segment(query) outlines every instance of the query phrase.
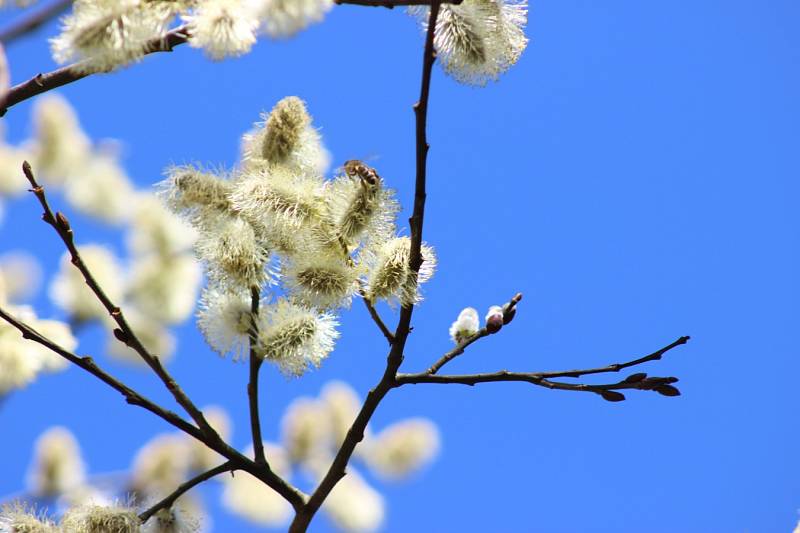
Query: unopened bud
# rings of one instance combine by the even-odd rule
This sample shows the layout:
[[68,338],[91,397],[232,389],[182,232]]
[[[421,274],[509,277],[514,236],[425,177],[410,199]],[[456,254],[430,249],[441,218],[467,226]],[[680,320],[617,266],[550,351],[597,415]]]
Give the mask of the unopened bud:
[[503,324],[507,324],[511,322],[514,318],[516,313],[516,307],[511,305],[509,302],[502,307],[503,313]]
[[71,227],[69,222],[66,216],[61,212],[57,212],[55,218],[56,216],[56,221],[59,228],[64,231],[70,231]]
[[31,165],[26,159],[24,162],[23,160],[22,168],[23,172],[28,179],[30,180],[34,177],[33,176]]
[[487,331],[491,334],[495,333],[501,329],[504,323],[504,316],[503,309],[499,306],[494,305],[490,307],[485,319]]
[[502,307],[504,319],[504,324],[508,324],[514,319],[516,312],[516,306],[521,300],[523,296],[522,293],[517,293],[511,300]]

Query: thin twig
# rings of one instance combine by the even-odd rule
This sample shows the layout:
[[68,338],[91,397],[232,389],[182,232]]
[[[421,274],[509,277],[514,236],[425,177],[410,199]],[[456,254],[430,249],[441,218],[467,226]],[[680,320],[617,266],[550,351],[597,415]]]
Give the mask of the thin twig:
[[552,378],[563,377],[577,377],[594,374],[618,372],[623,369],[660,359],[666,353],[674,348],[687,342],[689,337],[685,336],[649,355],[623,363],[614,364],[598,368],[579,370],[527,373],[509,372],[504,370],[492,373],[461,375],[436,375],[429,372],[413,374],[397,374],[395,386],[427,383],[472,385],[490,382],[525,382],[551,389],[595,393],[610,401],[618,401],[626,399],[622,394],[607,392],[626,389],[653,390],[667,396],[676,396],[681,393],[671,385],[679,380],[674,377],[649,377],[644,373],[636,373],[616,383],[602,384],[577,384],[552,381]]
[[[51,90],[74,82],[96,73],[83,67],[86,62],[80,62],[45,73],[40,73],[26,81],[12,87],[9,91],[0,111],[0,116],[4,116],[9,108],[19,103],[35,96]],[[147,44],[145,54],[171,51],[174,47],[187,42],[189,36],[186,24],[182,25],[161,36],[151,39]]]
[[[358,443],[363,440],[365,429],[371,417],[386,394],[394,387],[397,371],[403,360],[403,352],[410,329],[410,323],[414,304],[402,308],[401,315],[387,359],[387,364],[383,375],[377,386],[370,391],[327,472],[305,505],[298,511],[288,531],[295,533],[305,532],[315,514],[338,482],[345,474],[346,467]],[[431,7],[424,48],[420,96],[414,107],[416,122],[416,166],[415,199],[411,220],[411,244],[410,267],[416,275],[422,262],[421,253],[422,233],[426,194],[426,160],[428,149],[426,131],[428,103],[432,68],[435,61],[435,53],[433,44],[435,28],[440,9],[440,1],[433,0]]]
[[[464,353],[466,348],[480,339],[492,334],[485,325],[484,327],[450,351],[446,353],[427,370],[427,374],[435,374],[447,363],[458,356]],[[522,293],[517,293],[504,308],[504,322],[507,323],[511,321],[516,311],[516,306],[522,298]]]
[[27,34],[33,31],[49,21],[67,9],[72,4],[72,0],[56,0],[39,9],[31,12],[27,12],[24,16],[13,22],[8,26],[0,31],[0,42],[6,45],[14,40]]
[[74,242],[74,234],[67,219],[61,212],[54,214],[50,207],[46,197],[44,188],[37,183],[29,163],[26,160],[23,164],[23,171],[32,187],[32,191],[38,199],[44,211],[42,218],[46,223],[53,227],[66,246],[71,258],[71,262],[81,273],[86,283],[119,327],[113,331],[117,339],[133,349],[157,375],[172,394],[175,399],[186,411],[204,433],[215,439],[220,439],[219,435],[208,423],[203,414],[193,403],[163,366],[158,357],[150,353],[144,346],[128,323],[121,309],[112,302],[99,285],[83,260]]
[[259,371],[263,362],[262,358],[258,356],[256,349],[258,338],[258,321],[260,295],[258,287],[251,287],[251,323],[249,335],[249,342],[250,346],[249,355],[249,382],[247,388],[249,403],[251,430],[256,463],[268,465],[265,455],[261,430],[258,399],[259,395],[258,390],[258,383]]
[[236,470],[235,465],[229,461],[200,474],[178,486],[173,492],[151,507],[139,514],[140,521],[144,523],[162,509],[167,509],[171,508],[175,501],[188,491],[197,485],[210,479],[222,473]]
[[362,291],[361,295],[367,309],[374,323],[377,325],[381,332],[387,340],[390,346],[394,343],[394,336],[380,316],[373,304],[366,296],[364,292]]
[[[387,340],[390,346],[394,343],[394,337],[392,333],[388,328],[378,313],[373,304],[369,299],[363,282],[359,282],[359,294],[363,300],[372,319]],[[347,244],[343,238],[339,236],[340,249],[343,255],[343,258],[351,268],[355,268],[355,262],[350,254]]]
[[588,375],[601,373],[618,372],[623,369],[642,364],[651,361],[660,360],[664,354],[676,347],[685,344],[690,340],[690,336],[683,336],[666,346],[650,354],[643,357],[622,363],[616,363],[602,367],[582,370],[576,370],[547,372],[539,373],[543,378],[578,377]]

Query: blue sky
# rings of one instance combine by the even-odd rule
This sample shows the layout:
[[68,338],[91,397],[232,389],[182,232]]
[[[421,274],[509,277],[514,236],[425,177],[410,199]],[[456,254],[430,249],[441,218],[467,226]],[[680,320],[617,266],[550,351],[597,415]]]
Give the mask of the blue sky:
[[[429,122],[429,185],[425,240],[436,247],[440,265],[414,321],[403,370],[422,370],[451,346],[446,328],[464,306],[485,309],[521,291],[526,295],[513,325],[472,347],[449,371],[550,370],[602,365],[645,354],[687,334],[693,341],[641,371],[680,377],[680,398],[631,392],[626,402],[611,404],[591,395],[544,390],[521,384],[487,384],[474,387],[423,385],[392,392],[373,418],[377,429],[403,417],[425,415],[441,426],[444,452],[432,466],[407,484],[379,486],[390,504],[386,531],[675,532],[790,532],[800,509],[796,377],[800,372],[796,336],[800,295],[798,237],[800,78],[800,4],[788,0],[663,2],[565,0],[533,3],[528,30],[531,44],[515,69],[483,90],[462,86],[435,70]],[[401,10],[337,7],[325,22],[290,41],[262,42],[245,58],[216,64],[186,46],[115,74],[93,77],[63,89],[92,137],[122,139],[126,167],[141,188],[158,181],[167,164],[196,161],[229,166],[235,163],[240,135],[282,96],[297,95],[306,100],[337,165],[350,158],[368,158],[397,193],[408,214],[413,192],[413,103],[418,92],[422,38],[413,21]],[[94,473],[125,468],[136,450],[155,433],[170,429],[77,369],[46,378],[8,399],[0,409],[0,495],[20,490],[33,439],[53,423],[74,429]],[[342,340],[322,370],[289,382],[270,369],[263,373],[263,416],[267,438],[277,437],[279,415],[294,396],[317,393],[328,379],[345,379],[365,395],[383,371],[385,342],[359,305],[343,317]],[[191,322],[180,329],[181,348],[171,370],[198,404],[219,403],[235,415],[235,444],[247,445],[245,368],[210,354]],[[0,232],[1,249],[26,248],[46,263],[49,273],[62,250],[54,235],[40,221],[32,197],[11,204]],[[7,50],[15,82],[52,67],[44,37],[55,33],[53,25]],[[29,102],[12,108],[4,120],[10,139],[20,140],[29,134]],[[166,399],[154,378],[108,361],[108,368],[155,397]],[[213,487],[203,495],[215,511],[216,531],[249,531],[247,524],[219,511]],[[117,233],[75,216],[80,241],[119,240]],[[82,352],[100,349],[90,332],[83,339]],[[330,530],[321,516],[312,531]],[[42,295],[38,308],[55,313]]]

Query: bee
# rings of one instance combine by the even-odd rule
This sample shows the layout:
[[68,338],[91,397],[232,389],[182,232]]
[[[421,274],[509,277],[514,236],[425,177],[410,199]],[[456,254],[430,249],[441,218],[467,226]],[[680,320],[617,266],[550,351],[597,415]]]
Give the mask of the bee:
[[343,168],[344,172],[347,176],[352,178],[357,177],[366,185],[374,187],[380,183],[381,179],[374,168],[369,166],[360,160],[349,160],[344,163]]

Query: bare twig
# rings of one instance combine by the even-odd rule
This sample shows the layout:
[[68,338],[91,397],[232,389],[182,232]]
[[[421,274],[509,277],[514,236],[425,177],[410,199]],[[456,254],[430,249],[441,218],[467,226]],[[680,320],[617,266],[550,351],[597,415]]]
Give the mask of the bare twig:
[[256,463],[268,465],[265,455],[261,430],[258,400],[258,382],[259,370],[264,360],[256,354],[256,347],[258,335],[258,324],[257,320],[259,312],[260,293],[258,287],[251,287],[251,324],[249,336],[250,349],[249,358],[249,382],[247,388],[249,403],[251,430]]
[[[0,116],[4,116],[9,108],[19,103],[35,96],[51,90],[74,82],[95,73],[82,68],[83,62],[73,64],[63,67],[47,73],[41,73],[26,81],[12,87],[9,91],[0,111]],[[174,47],[187,42],[189,36],[187,26],[183,25],[172,30],[166,34],[148,41],[146,54],[171,51]]]
[[[345,475],[345,470],[355,448],[363,438],[366,426],[381,401],[390,390],[394,388],[397,371],[403,360],[403,353],[410,328],[411,317],[413,310],[413,304],[402,308],[400,318],[389,353],[385,371],[377,386],[370,391],[361,409],[349,430],[329,469],[305,505],[297,513],[290,527],[290,532],[297,533],[306,531],[313,517],[340,479]],[[435,52],[433,44],[436,23],[440,10],[440,1],[434,0],[431,6],[424,48],[420,97],[414,108],[416,120],[416,174],[414,207],[410,221],[411,237],[410,267],[416,275],[422,263],[421,251],[422,233],[426,194],[426,162],[428,147],[426,132],[427,114],[432,68],[435,61]]]
[[[485,326],[472,336],[462,342],[452,350],[446,353],[427,370],[427,374],[435,374],[446,364],[450,361],[463,353],[467,347],[484,337],[488,336],[492,334]],[[517,293],[508,303],[504,308],[504,323],[510,322],[514,315],[516,306],[522,298],[522,293]]]
[[201,411],[197,408],[162,365],[158,357],[150,353],[143,345],[129,325],[121,309],[112,302],[99,285],[83,260],[74,242],[73,232],[67,219],[61,212],[54,214],[50,207],[46,197],[44,188],[37,183],[29,163],[26,160],[23,164],[23,171],[32,187],[31,191],[36,195],[44,211],[42,218],[46,223],[53,227],[66,246],[71,258],[71,262],[81,273],[86,283],[119,327],[113,331],[117,339],[133,349],[158,376],[176,400],[186,411],[198,425],[202,431],[212,438],[221,439],[215,430],[209,425]]
[[[366,290],[363,282],[359,282],[359,294],[364,302],[367,309],[373,321],[378,327],[391,346],[394,341],[394,336],[388,328],[367,296]],[[356,266],[347,244],[341,236],[339,238],[340,249],[343,255],[341,255],[351,268]]]
[[612,391],[627,389],[652,390],[667,396],[676,396],[680,394],[677,388],[671,385],[679,380],[674,377],[649,377],[644,373],[636,373],[618,382],[607,384],[577,384],[552,381],[552,378],[563,377],[577,377],[594,374],[618,372],[623,369],[660,359],[668,351],[687,342],[689,337],[685,336],[649,355],[623,363],[614,364],[604,367],[582,370],[528,373],[509,372],[504,370],[492,373],[461,375],[436,375],[429,372],[414,374],[397,374],[396,386],[427,383],[472,385],[489,382],[525,382],[551,389],[595,393],[610,401],[620,401],[625,399],[624,395]]
[[0,31],[0,43],[7,44],[14,40],[31,32],[38,28],[67,9],[72,4],[72,0],[55,0],[36,11],[29,12]]
[[571,377],[575,378],[587,375],[602,373],[617,372],[624,369],[651,361],[660,360],[664,354],[676,347],[685,344],[690,340],[690,336],[683,336],[666,346],[650,354],[643,357],[622,363],[617,363],[597,368],[578,370],[548,372],[540,373],[543,378],[550,378]]
[[361,294],[366,307],[374,323],[377,325],[381,332],[387,340],[390,346],[394,343],[394,336],[380,316],[373,304],[365,295],[363,290]]
[[175,502],[179,498],[185,493],[197,485],[210,479],[222,473],[236,470],[235,465],[229,461],[200,474],[178,486],[173,492],[151,507],[139,514],[140,521],[144,523],[162,509],[169,509]]
[[[680,394],[671,384],[679,380],[674,377],[649,377],[645,375],[634,374],[635,378],[631,381],[623,380],[615,383],[594,385],[557,382],[543,378],[540,374],[509,372],[504,370],[492,373],[461,375],[432,375],[424,373],[418,374],[397,374],[397,386],[426,383],[475,385],[480,383],[495,382],[525,382],[550,389],[583,392],[590,392],[598,394],[611,401],[618,401],[626,399],[622,394],[610,395],[607,392],[624,389],[654,390],[668,396],[676,396]],[[668,390],[665,386],[670,386]]]

